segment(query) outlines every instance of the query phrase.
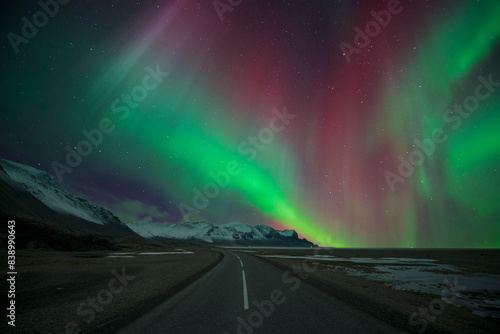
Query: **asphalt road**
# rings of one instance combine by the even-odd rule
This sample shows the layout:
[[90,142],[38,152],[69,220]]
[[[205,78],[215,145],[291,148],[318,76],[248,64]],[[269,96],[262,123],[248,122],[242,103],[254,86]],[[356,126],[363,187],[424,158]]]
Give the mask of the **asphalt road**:
[[346,304],[326,293],[298,279],[297,275],[306,277],[308,270],[312,270],[312,263],[305,264],[295,272],[284,272],[258,258],[241,252],[225,251],[225,257],[215,268],[194,283],[147,314],[136,319],[117,333],[174,333],[178,334],[210,333],[227,334],[242,333],[246,334],[257,333],[379,333],[399,333],[398,330]]

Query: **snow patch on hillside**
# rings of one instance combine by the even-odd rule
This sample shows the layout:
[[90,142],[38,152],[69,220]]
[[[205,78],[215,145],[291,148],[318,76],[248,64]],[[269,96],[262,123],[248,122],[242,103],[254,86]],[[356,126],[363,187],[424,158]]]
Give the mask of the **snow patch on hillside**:
[[0,164],[10,178],[54,211],[71,215],[84,219],[90,222],[103,225],[110,223],[123,225],[123,223],[108,210],[95,204],[91,203],[80,197],[72,195],[63,188],[59,184],[53,176],[29,166],[2,159],[0,159]]
[[235,222],[219,225],[202,222],[172,224],[166,223],[162,224],[158,223],[142,221],[129,224],[128,226],[136,233],[146,238],[161,237],[171,239],[189,241],[201,241],[210,244],[229,245],[233,244],[248,245],[288,245],[308,247],[315,245],[304,239],[299,239],[297,233],[293,230],[278,231],[268,226],[264,225],[251,226],[240,222]]

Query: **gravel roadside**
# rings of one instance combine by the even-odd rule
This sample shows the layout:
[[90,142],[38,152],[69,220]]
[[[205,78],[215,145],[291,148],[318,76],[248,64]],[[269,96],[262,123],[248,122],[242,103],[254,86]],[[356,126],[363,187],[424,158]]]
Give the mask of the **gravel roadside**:
[[17,254],[18,271],[16,285],[16,320],[15,333],[81,333],[110,332],[136,315],[153,307],[214,266],[223,257],[217,252],[206,248],[194,246],[190,248],[184,247],[181,251],[170,248],[154,249],[154,252],[171,252],[175,254],[158,254],[140,255],[136,253],[152,250],[127,250],[122,252],[136,254],[115,254],[122,257],[107,257],[111,251],[83,252],[79,253],[69,252],[20,250]]

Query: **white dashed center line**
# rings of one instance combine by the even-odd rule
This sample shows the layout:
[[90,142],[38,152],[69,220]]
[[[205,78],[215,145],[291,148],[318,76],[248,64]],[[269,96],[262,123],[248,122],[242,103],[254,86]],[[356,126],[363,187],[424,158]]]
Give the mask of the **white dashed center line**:
[[249,307],[248,302],[248,297],[246,283],[246,279],[244,270],[242,270],[243,288],[243,292],[244,308],[246,311]]
[[[248,302],[248,297],[245,272],[242,268],[242,273],[243,291],[243,302],[244,308],[246,311],[249,307]],[[243,263],[238,255],[235,254],[235,255],[238,259],[240,262],[241,267],[243,268]]]

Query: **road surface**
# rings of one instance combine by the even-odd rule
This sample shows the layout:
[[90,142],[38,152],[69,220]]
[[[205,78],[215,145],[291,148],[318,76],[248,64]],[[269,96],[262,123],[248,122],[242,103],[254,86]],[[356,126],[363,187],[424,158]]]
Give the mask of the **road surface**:
[[298,275],[307,275],[307,270],[313,270],[310,263],[296,271],[283,272],[265,261],[251,255],[234,251],[224,251],[225,257],[215,268],[185,289],[148,313],[136,319],[124,328],[120,329],[117,333],[173,333],[177,334],[212,333],[222,334],[281,333],[343,333],[399,333],[398,330],[350,306],[297,278]]

